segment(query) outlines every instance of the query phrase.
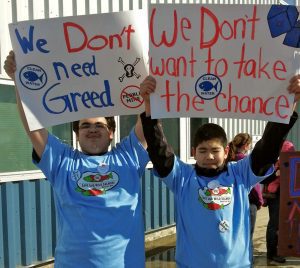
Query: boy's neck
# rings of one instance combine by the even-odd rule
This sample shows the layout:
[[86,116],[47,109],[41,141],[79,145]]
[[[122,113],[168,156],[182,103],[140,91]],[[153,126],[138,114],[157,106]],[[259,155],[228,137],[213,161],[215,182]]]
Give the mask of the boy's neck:
[[216,169],[211,169],[203,168],[199,167],[196,163],[195,168],[196,172],[198,176],[213,177],[217,176],[222,173],[222,172],[227,171],[227,164],[224,164],[220,167]]

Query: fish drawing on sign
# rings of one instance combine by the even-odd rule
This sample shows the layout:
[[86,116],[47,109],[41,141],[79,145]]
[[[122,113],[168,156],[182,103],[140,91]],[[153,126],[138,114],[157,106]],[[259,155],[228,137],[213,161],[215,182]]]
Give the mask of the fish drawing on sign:
[[35,72],[31,71],[28,71],[23,74],[23,75],[27,80],[31,82],[36,82],[34,81],[40,80],[41,82],[42,83],[43,83],[43,79],[44,73],[39,77]]
[[218,90],[218,83],[217,81],[215,85],[214,86],[212,82],[208,81],[204,81],[203,83],[202,81],[199,85],[199,88],[204,91],[212,91],[210,90],[215,89],[216,93]]

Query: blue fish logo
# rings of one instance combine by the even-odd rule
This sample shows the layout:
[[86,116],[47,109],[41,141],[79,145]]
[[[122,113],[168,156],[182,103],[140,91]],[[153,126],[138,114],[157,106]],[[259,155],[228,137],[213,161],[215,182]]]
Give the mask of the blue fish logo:
[[19,78],[21,82],[24,87],[30,90],[37,90],[41,89],[46,85],[48,80],[47,75],[47,74],[43,68],[37,65],[33,64],[28,64],[21,68],[20,72],[19,73]]
[[201,98],[205,100],[210,100],[214,99],[221,93],[222,89],[222,82],[219,77],[213,74],[204,74],[198,78],[195,84],[195,90],[197,95]]
[[218,92],[218,82],[216,82],[214,86],[210,81],[204,81],[200,83],[199,86],[200,89],[206,92],[208,91],[212,91],[210,90],[215,89],[216,92]]
[[35,72],[31,71],[28,71],[23,74],[23,75],[27,80],[31,82],[36,82],[34,81],[40,80],[41,82],[42,83],[43,83],[43,79],[44,73],[39,77]]

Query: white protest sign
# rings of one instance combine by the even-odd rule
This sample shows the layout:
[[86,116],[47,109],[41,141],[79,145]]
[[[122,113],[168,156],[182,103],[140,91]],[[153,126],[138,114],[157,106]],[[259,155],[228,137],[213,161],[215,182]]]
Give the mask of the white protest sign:
[[59,18],[19,22],[9,25],[11,39],[17,62],[16,82],[30,129],[33,130],[90,117],[137,114],[143,111],[143,100],[139,93],[139,85],[147,74],[145,63],[143,58],[147,43],[142,41],[148,40],[147,31],[147,13],[142,10]]
[[292,76],[299,71],[299,59],[294,59],[299,54],[300,32],[300,25],[298,21],[299,13],[296,6],[248,5],[208,5],[192,4],[184,5],[176,4],[164,5],[154,4],[149,6],[149,73],[157,79],[157,91],[151,95],[151,104],[152,118],[185,117],[224,117],[266,120],[287,123],[291,114],[294,96],[287,93],[286,89]]

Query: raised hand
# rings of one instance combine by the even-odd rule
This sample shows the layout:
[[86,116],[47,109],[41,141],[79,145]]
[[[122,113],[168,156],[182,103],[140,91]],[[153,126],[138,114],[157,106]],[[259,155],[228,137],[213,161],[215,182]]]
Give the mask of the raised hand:
[[8,56],[7,56],[3,67],[8,76],[12,79],[15,80],[16,63],[15,59],[15,55],[13,51],[10,51]]
[[290,83],[287,89],[290,94],[295,94],[295,100],[294,98],[295,103],[299,101],[300,99],[300,75],[296,75],[292,77],[289,82],[290,82]]
[[145,108],[146,115],[149,116],[151,112],[150,107],[150,94],[155,92],[156,88],[156,82],[155,78],[151,76],[147,76],[144,80],[140,85],[140,93],[144,100]]

